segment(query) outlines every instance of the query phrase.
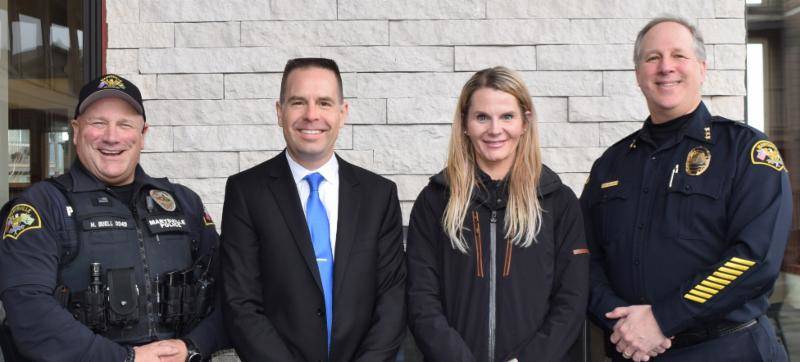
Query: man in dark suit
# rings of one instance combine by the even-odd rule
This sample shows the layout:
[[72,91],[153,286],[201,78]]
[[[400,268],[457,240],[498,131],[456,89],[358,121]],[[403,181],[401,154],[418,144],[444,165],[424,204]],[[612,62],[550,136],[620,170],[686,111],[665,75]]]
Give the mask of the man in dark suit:
[[395,183],[348,163],[334,155],[334,144],[350,108],[343,98],[341,77],[336,63],[330,59],[301,58],[288,61],[283,74],[280,98],[275,107],[287,146],[286,151],[259,165],[230,177],[227,183],[222,225],[222,288],[226,326],[240,359],[247,361],[385,361],[394,359],[404,337],[405,323],[404,293],[406,273],[402,248],[402,221]]

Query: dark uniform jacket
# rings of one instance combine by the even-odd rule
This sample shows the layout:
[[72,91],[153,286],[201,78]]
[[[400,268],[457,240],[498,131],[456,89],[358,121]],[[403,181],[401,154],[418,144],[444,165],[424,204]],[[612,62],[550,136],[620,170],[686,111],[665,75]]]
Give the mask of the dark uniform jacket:
[[[87,206],[69,204],[65,195],[53,182],[38,182],[10,203],[11,216],[2,215],[5,225],[0,251],[0,295],[7,313],[7,322],[19,353],[32,360],[75,361],[123,361],[127,354],[126,346],[145,343],[158,339],[179,337],[169,327],[159,324],[152,279],[166,272],[191,266],[193,254],[198,258],[214,251],[218,242],[217,233],[198,196],[187,188],[162,179],[151,178],[137,165],[135,176],[132,205],[126,205],[77,161],[65,178],[72,186],[66,191],[80,200],[80,195],[89,195]],[[56,286],[63,283],[74,293],[85,289],[89,279],[89,262],[100,262],[104,269],[115,267],[133,267],[138,294],[139,322],[128,331],[111,328],[103,335],[95,333],[77,320],[53,296]],[[225,343],[219,307],[185,335],[207,356]],[[150,198],[149,190],[160,190],[172,195],[165,198],[167,208],[175,207],[174,212],[169,212]]]
[[591,255],[591,284],[590,315],[607,330],[612,330],[615,320],[605,319],[604,314],[620,306],[649,303],[662,332],[667,336],[673,336],[683,331],[720,322],[747,322],[762,315],[768,309],[768,297],[779,272],[791,221],[792,203],[788,175],[776,147],[760,132],[746,125],[709,114],[701,102],[676,139],[655,147],[646,128],[633,133],[608,149],[595,163],[581,198]]
[[410,219],[407,252],[409,275],[408,281],[409,323],[417,344],[428,361],[506,361],[514,357],[524,361],[561,361],[581,330],[588,294],[588,258],[579,206],[574,194],[548,167],[543,167],[538,191],[543,219],[536,243],[526,248],[515,246],[505,239],[504,221],[507,199],[506,183],[492,181],[478,169],[483,187],[476,187],[464,224],[469,249],[467,255],[453,248],[441,224],[449,193],[443,172],[433,176],[415,202]]

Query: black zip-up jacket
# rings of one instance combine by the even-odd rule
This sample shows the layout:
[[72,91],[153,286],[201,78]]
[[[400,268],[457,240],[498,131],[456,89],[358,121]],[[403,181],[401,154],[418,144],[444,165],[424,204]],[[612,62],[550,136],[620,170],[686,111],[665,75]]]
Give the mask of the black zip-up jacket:
[[576,196],[549,168],[543,166],[538,193],[542,209],[543,221],[536,243],[526,248],[515,246],[505,239],[504,222],[507,194],[506,183],[493,181],[479,171],[482,187],[476,187],[464,224],[469,249],[467,255],[453,248],[441,224],[449,192],[443,172],[433,176],[416,200],[411,214],[407,247],[409,324],[418,345],[428,361],[507,361],[515,357],[520,361],[561,361],[580,332],[588,298],[588,275],[589,261],[580,208]]

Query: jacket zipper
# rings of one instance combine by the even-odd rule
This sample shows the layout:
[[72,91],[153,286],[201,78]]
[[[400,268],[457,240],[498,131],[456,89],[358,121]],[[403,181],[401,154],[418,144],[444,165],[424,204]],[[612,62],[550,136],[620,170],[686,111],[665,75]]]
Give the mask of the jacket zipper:
[[130,207],[135,221],[138,241],[138,246],[143,269],[144,281],[144,289],[147,313],[148,333],[151,337],[157,337],[157,333],[155,325],[158,322],[154,320],[154,307],[150,297],[152,289],[151,281],[150,277],[149,266],[147,262],[145,245],[142,231],[142,227],[135,202]]
[[490,224],[490,242],[489,249],[490,253],[489,274],[489,310],[488,351],[488,361],[493,362],[495,359],[495,343],[496,321],[496,249],[497,213],[494,209],[491,213]]

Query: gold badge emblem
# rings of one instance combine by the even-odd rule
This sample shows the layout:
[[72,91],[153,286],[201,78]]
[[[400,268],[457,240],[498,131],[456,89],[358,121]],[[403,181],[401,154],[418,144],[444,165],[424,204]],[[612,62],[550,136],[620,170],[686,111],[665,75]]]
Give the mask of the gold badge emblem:
[[688,153],[685,166],[685,172],[687,175],[698,176],[706,171],[710,164],[711,156],[710,152],[707,148],[700,146],[702,147],[695,147]]
[[150,195],[159,206],[166,211],[171,212],[176,210],[176,204],[174,198],[168,192],[154,189],[149,192]]
[[778,171],[784,170],[785,166],[777,147],[771,142],[766,140],[763,140],[756,142],[751,151],[751,160],[754,165],[766,165]]
[[98,86],[98,89],[108,88],[119,89],[125,89],[125,86],[122,80],[118,77],[114,75],[108,75],[102,78]]
[[13,207],[9,213],[6,221],[4,225],[3,239],[7,238],[16,239],[26,231],[41,228],[42,224],[40,216],[33,206],[26,204],[18,204]]

